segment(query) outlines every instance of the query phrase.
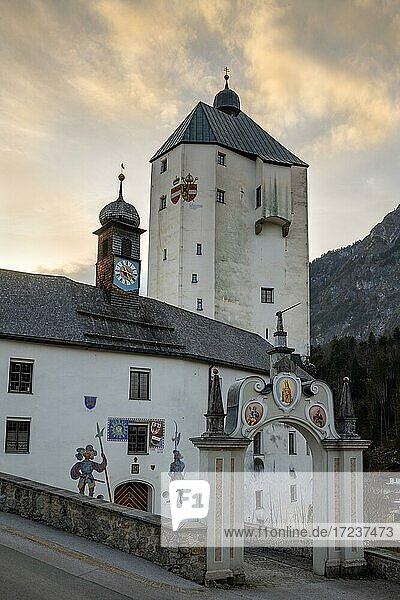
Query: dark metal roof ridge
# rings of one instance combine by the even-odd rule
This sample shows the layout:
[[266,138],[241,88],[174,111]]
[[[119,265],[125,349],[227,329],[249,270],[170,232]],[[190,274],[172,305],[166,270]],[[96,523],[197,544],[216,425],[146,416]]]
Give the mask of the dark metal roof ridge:
[[171,331],[175,331],[174,327],[138,320],[131,318],[117,316],[105,313],[100,313],[94,312],[84,309],[77,309],[76,312],[80,314],[91,316],[99,318],[105,318],[111,320],[130,323],[137,325],[155,329],[158,329]]

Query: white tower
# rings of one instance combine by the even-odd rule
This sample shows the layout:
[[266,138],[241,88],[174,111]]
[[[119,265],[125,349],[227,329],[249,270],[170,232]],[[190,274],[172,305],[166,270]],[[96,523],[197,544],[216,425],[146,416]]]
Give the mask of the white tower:
[[158,299],[259,334],[272,340],[277,311],[301,302],[299,306],[288,314],[287,323],[292,343],[298,354],[309,355],[308,238],[307,199],[307,165],[273,138],[241,110],[239,96],[228,87],[229,74],[225,74],[225,88],[217,94],[212,107],[202,102],[195,107],[152,158],[148,295]]

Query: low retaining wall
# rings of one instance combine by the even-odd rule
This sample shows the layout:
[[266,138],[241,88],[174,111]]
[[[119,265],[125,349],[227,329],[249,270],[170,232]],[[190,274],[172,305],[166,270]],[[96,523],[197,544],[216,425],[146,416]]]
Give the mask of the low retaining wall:
[[160,547],[161,517],[150,513],[134,510],[98,499],[91,499],[76,493],[42,484],[8,474],[0,473],[0,511],[13,513],[21,516],[107,545],[151,561],[168,570],[198,583],[204,583],[206,568],[205,530],[186,530],[185,534],[189,547],[179,548]]
[[374,549],[365,550],[365,558],[370,571],[375,575],[400,584],[400,554],[392,551],[381,548]]

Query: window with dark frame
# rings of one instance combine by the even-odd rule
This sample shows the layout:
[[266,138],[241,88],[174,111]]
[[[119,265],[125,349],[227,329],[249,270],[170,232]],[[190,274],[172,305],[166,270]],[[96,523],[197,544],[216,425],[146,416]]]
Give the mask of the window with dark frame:
[[166,261],[167,259],[167,250],[165,247],[163,250],[163,261]]
[[265,331],[265,338],[268,339],[269,339],[269,328],[266,328]]
[[259,509],[263,507],[263,490],[257,490],[255,493],[255,508],[258,509]]
[[191,278],[191,282],[194,283],[198,283],[198,275],[197,273],[193,273]]
[[150,400],[150,371],[131,369],[130,374],[130,379],[129,400]]
[[160,165],[160,172],[161,174],[167,171],[167,158],[163,159],[162,158]]
[[297,485],[293,484],[295,485],[290,485],[290,495],[291,501],[292,503],[297,501]]
[[26,419],[6,419],[6,426],[5,451],[7,453],[29,453],[30,431],[30,420]]
[[202,245],[203,244],[197,243],[196,248],[196,254],[198,255],[202,255]]
[[261,290],[261,303],[274,303],[274,290],[275,289],[271,288],[262,287]]
[[160,211],[166,209],[167,201],[167,197],[166,195],[162,195],[161,197],[160,195],[160,207],[159,209]]
[[33,361],[17,359],[10,359],[9,378],[9,383],[8,392],[13,393],[25,393],[29,394],[32,393],[33,365]]
[[121,256],[125,257],[126,258],[131,258],[132,252],[132,241],[127,238],[123,238],[121,244]]
[[223,152],[218,152],[217,157],[217,161],[219,165],[226,166],[226,154],[222,153]]
[[260,186],[259,185],[256,189],[256,198],[255,207],[256,209],[261,206],[262,192],[262,187]]
[[253,454],[256,455],[260,455],[262,452],[261,446],[262,442],[261,436],[261,432],[259,432],[255,434],[253,444]]
[[220,189],[217,189],[216,192],[216,202],[225,204],[225,191]]
[[110,243],[110,239],[108,238],[106,238],[102,240],[101,247],[101,257],[103,258],[107,257],[110,251],[111,244]]
[[297,454],[296,445],[296,432],[289,432],[288,435],[288,451],[289,455],[295,455]]
[[198,311],[202,311],[203,309],[203,299],[201,298],[197,298],[197,309]]
[[148,424],[128,424],[128,447],[127,454],[148,454]]

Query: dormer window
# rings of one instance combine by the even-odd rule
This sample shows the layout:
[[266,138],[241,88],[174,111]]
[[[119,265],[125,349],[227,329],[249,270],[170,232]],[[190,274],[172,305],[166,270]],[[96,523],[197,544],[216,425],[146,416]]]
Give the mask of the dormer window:
[[121,254],[122,256],[127,258],[131,258],[132,252],[132,244],[130,240],[126,238],[125,237],[122,241],[121,246]]
[[167,158],[165,158],[161,160],[160,167],[160,172],[161,174],[167,171]]

